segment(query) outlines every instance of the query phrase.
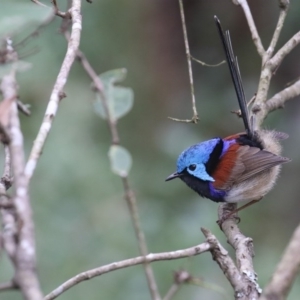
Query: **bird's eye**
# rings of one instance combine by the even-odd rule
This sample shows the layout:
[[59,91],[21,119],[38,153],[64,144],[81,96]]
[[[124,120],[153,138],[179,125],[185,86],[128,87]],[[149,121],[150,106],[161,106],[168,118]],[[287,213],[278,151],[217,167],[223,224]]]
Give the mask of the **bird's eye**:
[[189,170],[194,171],[196,168],[196,164],[191,164],[188,168]]

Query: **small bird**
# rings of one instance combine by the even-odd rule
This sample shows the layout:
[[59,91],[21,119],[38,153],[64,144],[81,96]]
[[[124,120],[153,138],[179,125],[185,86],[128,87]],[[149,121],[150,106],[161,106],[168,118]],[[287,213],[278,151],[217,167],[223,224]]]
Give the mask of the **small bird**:
[[274,187],[281,168],[281,164],[291,160],[281,156],[281,146],[279,141],[288,138],[287,134],[279,132],[266,130],[254,130],[254,118],[250,119],[237,60],[233,53],[229,32],[224,33],[219,20],[215,15],[215,20],[222,42],[230,72],[236,92],[243,121],[244,122],[245,132],[232,135],[225,138],[218,137],[194,145],[186,149],[179,156],[177,162],[177,171],[166,178],[166,181],[179,178],[201,196],[210,199],[215,202],[223,202],[236,203],[242,201],[250,201],[250,202],[233,211],[230,215],[258,201],[264,196]]

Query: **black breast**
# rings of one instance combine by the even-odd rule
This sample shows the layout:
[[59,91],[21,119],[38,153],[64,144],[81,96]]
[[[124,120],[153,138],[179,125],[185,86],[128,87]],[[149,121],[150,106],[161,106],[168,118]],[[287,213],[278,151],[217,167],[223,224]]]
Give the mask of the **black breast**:
[[215,202],[224,202],[223,198],[213,196],[210,189],[208,181],[204,181],[195,177],[191,175],[185,170],[183,175],[180,178],[181,180],[187,184],[187,185],[201,196],[206,198],[210,199]]

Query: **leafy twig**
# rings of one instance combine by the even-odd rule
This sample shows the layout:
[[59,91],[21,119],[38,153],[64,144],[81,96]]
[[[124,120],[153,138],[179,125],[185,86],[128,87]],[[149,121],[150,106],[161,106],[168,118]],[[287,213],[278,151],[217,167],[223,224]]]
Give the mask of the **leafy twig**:
[[[109,110],[107,105],[107,101],[106,96],[104,92],[103,85],[99,77],[83,53],[78,49],[77,53],[77,57],[86,72],[93,82],[94,87],[99,94],[103,104],[107,118],[108,125],[111,133],[112,139],[112,144],[119,145],[120,141],[116,122],[111,118]],[[141,255],[146,256],[148,253],[147,246],[144,234],[141,227],[139,217],[135,195],[134,194],[130,187],[129,180],[127,176],[123,176],[122,179],[124,188],[125,198],[127,202],[136,235],[140,252]],[[151,266],[146,261],[144,262],[145,272],[150,292],[152,296],[152,299],[158,300],[160,297],[157,286]]]

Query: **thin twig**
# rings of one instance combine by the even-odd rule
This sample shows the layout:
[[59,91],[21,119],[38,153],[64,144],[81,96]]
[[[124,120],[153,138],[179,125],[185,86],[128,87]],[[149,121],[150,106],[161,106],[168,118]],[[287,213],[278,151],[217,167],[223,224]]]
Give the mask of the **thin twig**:
[[263,46],[255,24],[253,19],[252,14],[249,7],[247,0],[232,0],[234,4],[240,5],[241,6],[243,10],[251,33],[252,39],[256,47],[257,51],[261,57],[263,57],[265,53],[265,50]]
[[[94,87],[99,94],[103,104],[106,113],[108,125],[111,133],[112,139],[112,144],[120,144],[120,140],[117,128],[116,122],[111,118],[107,103],[106,94],[105,96],[103,85],[99,77],[83,53],[78,49],[77,53],[77,57],[86,72],[93,82]],[[136,200],[135,196],[130,187],[128,177],[123,177],[122,179],[124,188],[125,196],[129,209],[138,243],[140,254],[144,256],[148,254],[147,246],[144,234],[141,227],[139,217]],[[154,275],[151,267],[146,261],[144,264],[146,277],[150,292],[152,296],[152,299],[160,299],[160,297]]]
[[202,66],[209,67],[217,67],[225,63],[227,62],[224,60],[217,64],[208,64],[204,62],[197,59],[191,55],[190,54],[190,58],[194,61],[202,65]]
[[175,251],[160,253],[149,254],[146,256],[141,256],[117,262],[116,262],[83,272],[73,277],[62,284],[46,296],[44,300],[50,300],[54,299],[72,287],[83,281],[88,280],[106,273],[123,268],[145,263],[145,262],[149,263],[157,261],[170,260],[178,259],[198,255],[205,252],[209,251],[211,246],[206,242],[190,248]]
[[[193,114],[192,119],[188,122],[197,123],[199,119],[198,114],[196,107],[195,94],[194,90],[193,77],[191,59],[188,41],[186,26],[184,11],[182,0],[179,0],[180,13],[181,17],[182,25],[183,30],[185,47],[188,65],[189,77],[190,87],[191,91],[192,105]],[[169,118],[176,121],[180,121],[179,119]],[[181,120],[182,122],[186,122],[186,120]]]
[[174,282],[168,291],[166,295],[163,299],[164,300],[171,300],[175,295],[178,291],[182,284],[187,283],[189,282],[192,277],[186,270],[181,270],[174,273]]
[[[93,84],[96,90],[99,94],[104,108],[105,114],[107,117],[108,127],[109,127],[112,139],[112,144],[119,144],[120,140],[118,132],[116,128],[116,124],[112,117],[111,117],[104,92],[104,88],[102,83],[99,77],[83,53],[78,49],[76,56],[79,61],[90,78],[93,82]],[[69,36],[65,34],[66,38]]]
[[[136,198],[134,193],[131,189],[129,183],[128,176],[122,178],[123,185],[125,194],[125,198],[127,202],[129,209],[138,243],[140,254],[147,257],[148,251],[145,236],[142,229],[138,211]],[[144,265],[145,269],[146,276],[149,288],[153,299],[161,299],[159,294],[158,289],[152,268],[149,263],[145,261]]]
[[295,229],[295,230],[293,235],[289,243],[284,252],[283,256],[276,269],[276,270],[267,286],[266,286],[260,299],[261,300],[286,299],[287,296],[296,277],[299,272],[300,266],[300,225]]
[[71,9],[69,10],[72,16],[72,26],[71,37],[68,43],[67,51],[63,62],[52,91],[42,124],[33,145],[25,170],[25,175],[29,181],[34,172],[39,158],[42,152],[43,147],[50,131],[53,121],[58,109],[58,105],[62,97],[63,93],[63,89],[67,81],[70,70],[76,56],[76,52],[79,46],[82,25],[81,24],[81,0],[73,0]]
[[44,7],[48,7],[48,6],[41,2],[37,0],[32,0],[30,1],[40,6]]
[[285,18],[286,18],[289,6],[289,1],[286,1],[286,5],[281,5],[280,8],[280,13],[278,21],[270,44],[266,52],[269,57],[271,57],[273,54],[276,46],[282,29],[284,24]]
[[25,104],[19,100],[17,98],[17,102],[18,110],[24,114],[24,115],[29,116],[31,115],[31,111],[29,109],[29,105]]
[[55,14],[60,17],[68,19],[71,19],[72,18],[72,14],[71,16],[70,12],[65,12],[59,11],[59,10],[56,0],[52,0],[53,5]]
[[176,283],[173,283],[167,293],[163,299],[164,300],[169,300],[173,298],[178,291],[181,286],[181,284],[179,284],[175,282]]

